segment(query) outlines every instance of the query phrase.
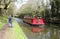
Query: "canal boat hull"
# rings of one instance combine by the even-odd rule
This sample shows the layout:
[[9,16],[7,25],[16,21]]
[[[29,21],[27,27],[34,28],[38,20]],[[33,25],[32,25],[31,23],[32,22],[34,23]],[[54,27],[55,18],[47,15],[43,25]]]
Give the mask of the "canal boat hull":
[[44,23],[43,19],[39,19],[35,18],[31,19],[25,18],[24,17],[23,22],[28,24],[32,26],[31,30],[32,28],[32,32],[42,31],[40,32],[42,32],[44,28]]

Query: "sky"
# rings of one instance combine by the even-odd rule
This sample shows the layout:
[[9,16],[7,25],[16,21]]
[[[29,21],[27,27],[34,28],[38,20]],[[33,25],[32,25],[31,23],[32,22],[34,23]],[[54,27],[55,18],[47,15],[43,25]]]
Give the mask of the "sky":
[[[14,3],[16,7],[16,9],[20,9],[20,7],[24,4],[26,4],[28,0],[18,0],[15,2]],[[45,6],[46,4],[46,0],[44,0]],[[48,0],[47,0],[48,2],[50,1]],[[38,0],[41,1],[43,0]],[[41,3],[40,2],[40,4],[41,4]]]
[[16,0],[18,1],[14,2],[15,5],[18,10],[23,4],[26,4],[28,0]]

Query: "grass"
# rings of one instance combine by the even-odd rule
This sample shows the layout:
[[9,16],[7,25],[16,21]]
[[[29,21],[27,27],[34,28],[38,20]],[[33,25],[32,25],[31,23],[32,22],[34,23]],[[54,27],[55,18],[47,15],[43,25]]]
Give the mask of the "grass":
[[21,27],[19,27],[18,23],[15,21],[13,21],[13,27],[8,29],[7,28],[6,34],[5,36],[7,36],[4,38],[9,39],[27,39],[22,30]]
[[1,30],[7,21],[7,18],[5,17],[0,16],[0,28]]

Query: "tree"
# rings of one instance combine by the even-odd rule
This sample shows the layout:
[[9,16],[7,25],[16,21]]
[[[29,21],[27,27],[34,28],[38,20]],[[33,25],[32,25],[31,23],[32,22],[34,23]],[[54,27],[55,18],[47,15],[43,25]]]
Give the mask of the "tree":
[[51,5],[52,9],[51,7],[52,14],[52,17],[60,17],[60,11],[59,13],[60,9],[60,0],[54,0],[50,3],[52,3]]
[[0,3],[0,13],[1,11],[0,15],[2,15],[6,13],[8,9],[10,4],[15,1],[17,0],[1,0]]

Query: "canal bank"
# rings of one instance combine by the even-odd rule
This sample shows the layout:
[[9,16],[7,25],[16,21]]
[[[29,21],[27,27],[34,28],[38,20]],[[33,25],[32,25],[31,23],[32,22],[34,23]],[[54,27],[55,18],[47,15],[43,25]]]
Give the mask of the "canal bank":
[[2,35],[0,32],[0,36],[1,38],[0,39],[27,39],[27,38],[21,28],[20,26],[19,28],[19,26],[15,19],[13,19],[13,22],[12,27],[7,27],[9,26],[8,23],[2,31]]

